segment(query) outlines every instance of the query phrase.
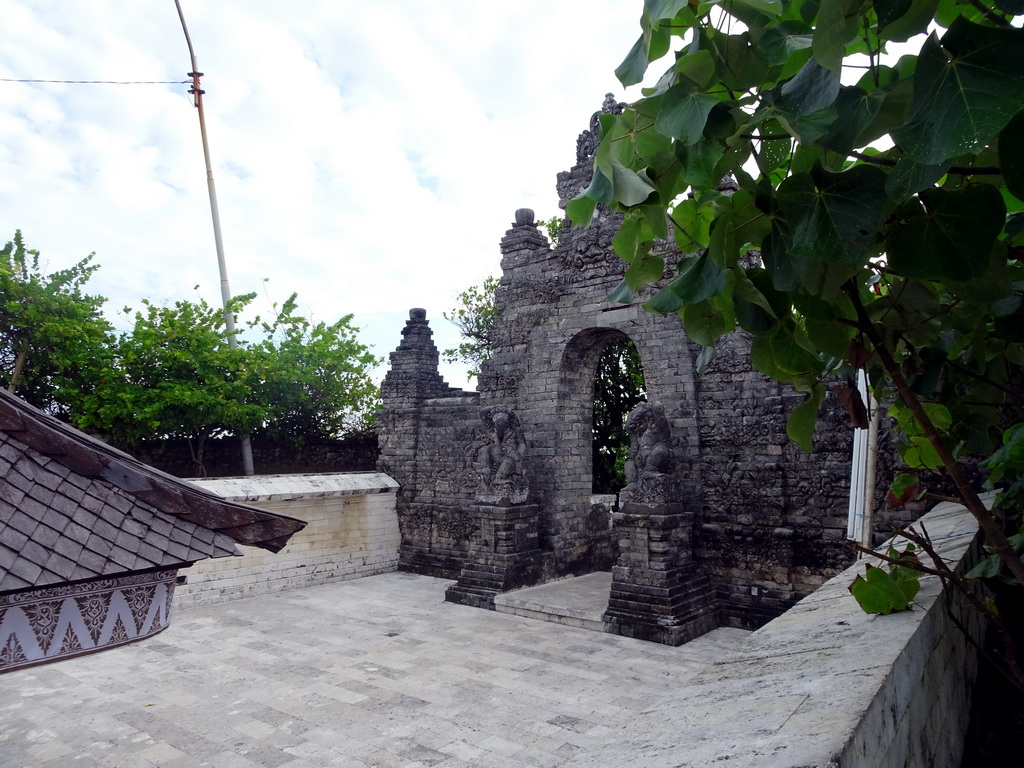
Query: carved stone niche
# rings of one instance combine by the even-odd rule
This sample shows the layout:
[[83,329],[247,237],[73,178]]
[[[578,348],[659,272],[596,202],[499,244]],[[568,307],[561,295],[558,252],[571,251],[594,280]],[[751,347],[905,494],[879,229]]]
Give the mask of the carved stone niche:
[[528,487],[523,460],[526,447],[526,442],[519,419],[514,410],[506,406],[494,406],[481,409],[481,418],[489,438],[488,443],[477,450],[472,462],[479,478],[476,500],[482,504],[496,504],[501,505],[525,503],[528,495]]
[[674,458],[671,443],[671,430],[663,407],[658,402],[645,402],[638,405],[627,417],[625,428],[630,437],[630,455],[625,466],[627,485],[620,493],[621,501],[653,505],[671,502],[682,497],[674,474]]
[[470,541],[469,551],[457,583],[446,591],[446,601],[494,610],[494,595],[537,583],[540,577],[541,552],[538,543],[539,506],[526,503],[528,488],[523,465],[526,442],[518,417],[513,409],[501,405],[481,408],[481,418],[490,437],[487,444],[477,449],[471,460],[479,478],[476,502],[466,510],[475,523],[475,531]]

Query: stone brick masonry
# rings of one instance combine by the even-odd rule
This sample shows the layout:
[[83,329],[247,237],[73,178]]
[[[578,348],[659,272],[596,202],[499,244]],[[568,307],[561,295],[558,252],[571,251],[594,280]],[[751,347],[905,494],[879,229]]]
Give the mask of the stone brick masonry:
[[[620,282],[625,266],[610,247],[620,219],[600,206],[589,227],[566,226],[554,248],[533,222],[532,211],[521,210],[501,241],[502,263],[492,357],[482,368],[477,394],[451,389],[437,373],[437,356],[425,310],[413,309],[382,387],[383,407],[379,419],[380,469],[399,481],[398,508],[402,536],[401,568],[455,579],[462,573],[474,534],[473,492],[477,484],[471,459],[486,441],[480,417],[481,407],[506,406],[516,409],[527,443],[524,465],[530,489],[528,502],[539,507],[537,527],[541,581],[630,565],[620,558],[619,536],[606,506],[592,505],[592,406],[595,372],[602,353],[610,343],[628,336],[643,362],[648,401],[662,404],[670,426],[675,499],[687,527],[666,538],[686,548],[665,580],[673,593],[647,612],[652,616],[687,595],[675,613],[701,617],[702,625],[761,626],[852,562],[844,543],[852,430],[831,396],[824,408],[813,454],[806,454],[786,436],[784,421],[801,396],[752,369],[747,354],[749,339],[740,331],[720,340],[717,359],[699,376],[695,365],[701,348],[688,338],[678,317],[660,317],[642,310],[643,295],[627,306],[608,303],[607,296]],[[592,163],[586,131],[581,137],[576,166],[557,177],[562,206],[590,183]],[[619,609],[625,615],[647,610],[639,603]]]
[[202,561],[181,572],[186,580],[176,591],[175,604],[180,609],[393,571],[397,566],[399,538],[395,513],[395,482],[380,473],[346,473],[214,479],[193,482],[219,495],[303,520],[307,526],[298,534],[294,535],[283,550],[273,556],[252,547],[241,547],[243,557]]

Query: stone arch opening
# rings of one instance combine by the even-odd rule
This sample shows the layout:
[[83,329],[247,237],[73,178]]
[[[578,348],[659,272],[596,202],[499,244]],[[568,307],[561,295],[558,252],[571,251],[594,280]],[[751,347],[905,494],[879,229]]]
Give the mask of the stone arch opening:
[[595,495],[617,494],[626,485],[625,468],[629,450],[629,438],[625,426],[626,418],[635,407],[646,400],[646,383],[642,363],[635,345],[631,339],[625,337],[609,341],[598,360],[593,400],[592,491]]
[[594,482],[595,389],[599,366],[604,356],[631,347],[636,350],[633,340],[623,331],[608,326],[581,330],[567,342],[561,356],[558,385],[555,432],[556,456],[553,479],[554,503],[546,538],[553,541],[560,573],[586,573],[598,570],[610,570],[617,555],[617,547],[611,522],[614,500],[595,495]]

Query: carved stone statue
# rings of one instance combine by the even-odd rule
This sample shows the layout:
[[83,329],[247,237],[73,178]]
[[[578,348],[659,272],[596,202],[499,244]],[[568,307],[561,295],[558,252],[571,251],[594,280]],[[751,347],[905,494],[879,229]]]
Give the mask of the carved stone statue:
[[623,491],[623,499],[645,503],[660,503],[669,499],[663,498],[669,489],[673,464],[670,427],[662,406],[658,403],[641,403],[627,417],[625,427],[630,436],[630,457],[624,468],[628,485]]
[[480,479],[477,497],[478,502],[495,504],[504,503],[518,504],[526,502],[528,487],[523,470],[523,458],[525,454],[526,442],[518,417],[513,409],[506,406],[493,406],[481,410],[481,418],[491,438],[490,442],[478,450],[474,463]]

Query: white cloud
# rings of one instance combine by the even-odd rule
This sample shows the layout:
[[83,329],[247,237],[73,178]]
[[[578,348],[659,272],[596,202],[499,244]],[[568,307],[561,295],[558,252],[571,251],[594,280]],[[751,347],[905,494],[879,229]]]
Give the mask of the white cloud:
[[[395,348],[408,307],[427,306],[439,345],[452,346],[458,334],[440,317],[458,292],[499,268],[498,243],[518,206],[533,207],[544,218],[556,214],[555,175],[575,162],[575,139],[609,90],[618,90],[611,71],[635,40],[642,3],[607,0],[525,0],[513,5],[464,0],[402,0],[384,4],[348,1],[182,0],[202,72],[206,113],[230,279],[233,292],[266,291],[277,301],[296,291],[305,310],[326,321],[351,312],[379,355]],[[194,284],[208,301],[219,302],[219,286],[196,111],[184,85],[75,85],[0,83],[0,238],[18,228],[55,268],[65,266],[95,250],[100,268],[91,287],[109,297],[111,313],[144,297],[160,303],[193,297]],[[7,2],[0,37],[0,78],[185,80],[190,61],[172,0],[124,4],[106,0],[83,4]]]

